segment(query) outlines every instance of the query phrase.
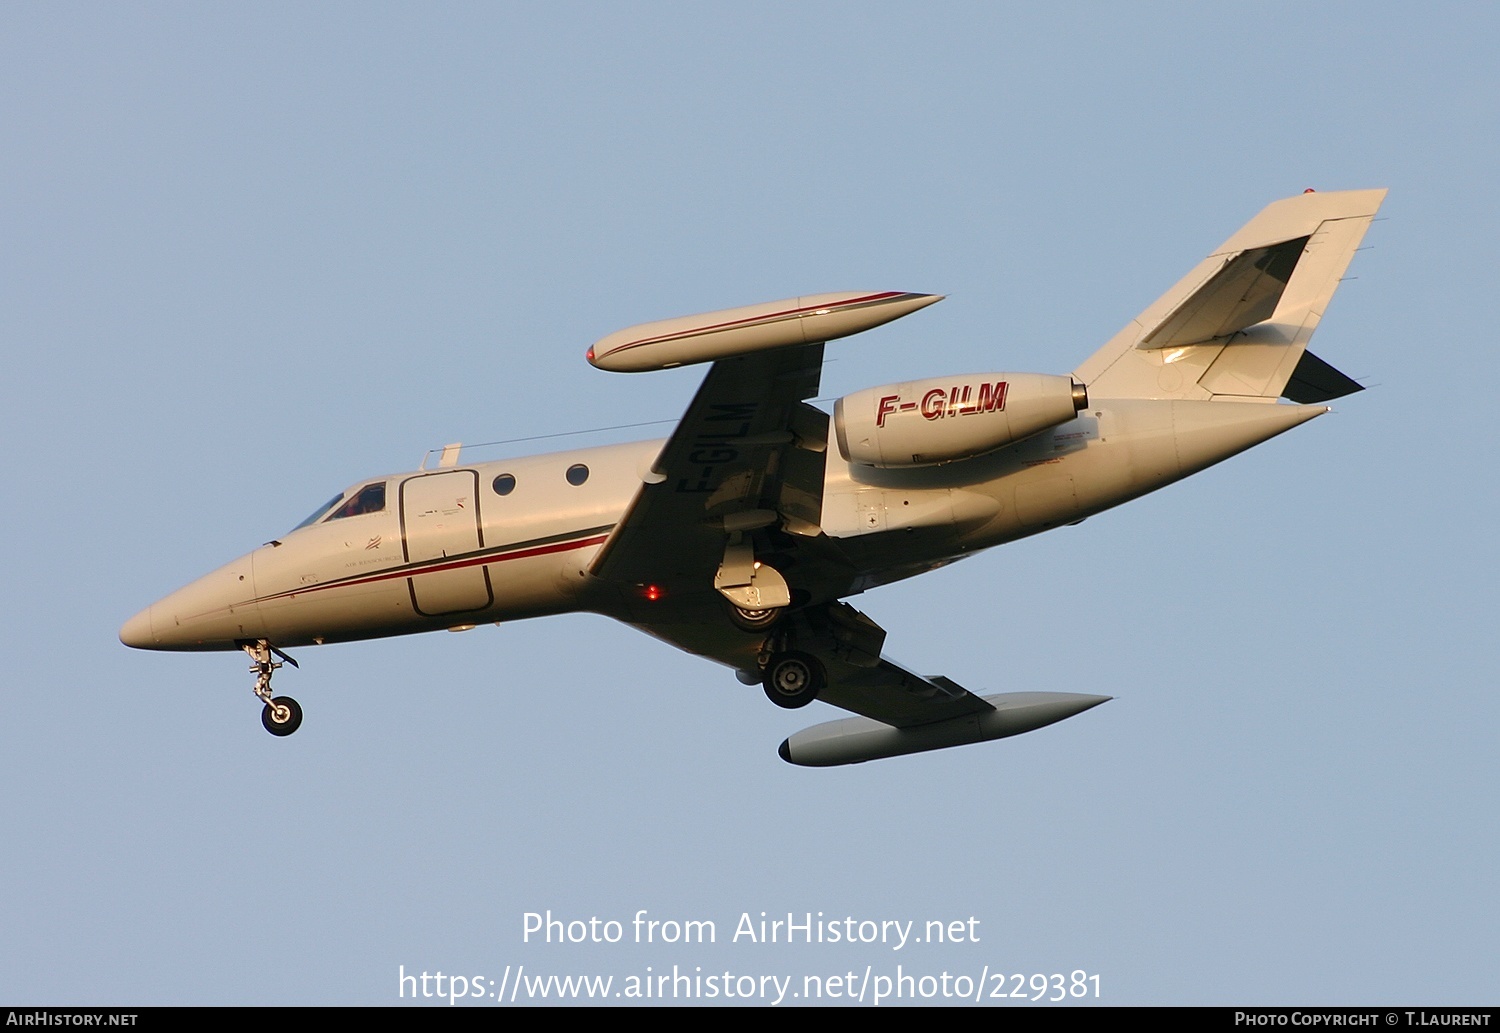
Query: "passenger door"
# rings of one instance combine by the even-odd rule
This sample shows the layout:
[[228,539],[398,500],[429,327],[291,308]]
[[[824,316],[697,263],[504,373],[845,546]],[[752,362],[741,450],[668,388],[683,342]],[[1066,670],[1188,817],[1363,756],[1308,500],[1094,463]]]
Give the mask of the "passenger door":
[[433,616],[482,610],[493,604],[493,594],[482,556],[477,555],[483,544],[479,510],[477,474],[471,470],[437,472],[408,478],[401,484],[401,511],[403,543],[407,563],[428,565],[408,579],[414,607],[421,614]]

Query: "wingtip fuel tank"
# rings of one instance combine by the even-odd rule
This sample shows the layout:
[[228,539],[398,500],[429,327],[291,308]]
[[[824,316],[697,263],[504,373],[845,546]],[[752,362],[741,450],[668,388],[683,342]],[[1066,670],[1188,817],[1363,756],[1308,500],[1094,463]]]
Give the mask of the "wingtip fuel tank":
[[588,361],[597,368],[615,372],[643,372],[705,362],[763,350],[832,340],[866,331],[940,301],[941,295],[889,291],[825,293],[647,323],[620,330],[597,341],[587,352]]
[[782,759],[799,766],[837,766],[994,740],[1028,732],[1076,715],[1105,702],[1113,697],[1072,693],[1024,692],[995,694],[983,698],[995,709],[981,713],[913,727],[899,728],[861,716],[819,724],[793,734],[777,750]]

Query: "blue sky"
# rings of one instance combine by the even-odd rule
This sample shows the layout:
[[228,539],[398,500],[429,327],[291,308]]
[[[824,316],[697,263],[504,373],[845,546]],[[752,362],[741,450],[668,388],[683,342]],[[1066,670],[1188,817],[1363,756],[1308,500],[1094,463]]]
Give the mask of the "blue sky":
[[[1494,584],[1495,433],[1485,398],[1497,367],[1486,318],[1497,270],[1497,15],[1488,7],[1267,4],[1250,12],[1193,5],[793,4],[331,5],[9,5],[0,15],[0,418],[11,461],[2,526],[16,562],[3,606],[6,720],[0,723],[0,1003],[394,1004],[405,972],[639,975],[678,967],[736,974],[1090,972],[1112,1004],[1490,1004],[1496,999]],[[277,683],[307,708],[304,729],[285,741],[264,734],[241,657],[134,653],[114,636],[137,608],[280,532],[356,478],[414,467],[428,447],[676,418],[702,371],[608,376],[581,359],[597,336],[645,320],[826,290],[889,289],[947,293],[944,304],[830,349],[823,394],[975,368],[1067,372],[1264,204],[1308,187],[1392,190],[1317,337],[1316,352],[1374,388],[1337,404],[1337,413],[1125,508],[860,598],[898,659],[984,691],[1047,689],[1109,693],[1115,701],[1059,726],[1000,743],[829,771],[792,769],[774,755],[781,738],[827,713],[778,711],[724,671],[589,615],[305,651]],[[743,912],[918,921],[977,918],[980,942],[907,947],[726,943]],[[715,945],[523,943],[523,915],[548,910],[563,918],[714,920]]]

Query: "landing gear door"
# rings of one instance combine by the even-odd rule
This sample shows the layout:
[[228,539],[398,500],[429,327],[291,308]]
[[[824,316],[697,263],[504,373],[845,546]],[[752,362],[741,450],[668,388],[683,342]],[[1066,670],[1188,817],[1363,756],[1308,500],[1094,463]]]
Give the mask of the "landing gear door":
[[429,474],[406,479],[401,486],[401,521],[406,562],[427,565],[408,579],[413,603],[418,613],[430,616],[477,611],[491,606],[494,596],[479,551],[483,546],[478,500],[478,476],[472,469]]

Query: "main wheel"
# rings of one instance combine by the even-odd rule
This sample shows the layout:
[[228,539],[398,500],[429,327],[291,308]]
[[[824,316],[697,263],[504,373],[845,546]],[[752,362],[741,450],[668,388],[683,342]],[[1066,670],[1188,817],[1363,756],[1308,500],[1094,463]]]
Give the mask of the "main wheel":
[[726,601],[726,608],[731,622],[744,631],[753,633],[766,631],[776,624],[786,612],[784,608],[745,609]]
[[800,652],[787,652],[774,655],[766,666],[763,681],[763,687],[768,698],[779,707],[794,709],[805,706],[813,701],[827,682],[823,667],[816,658]]
[[288,736],[299,728],[303,718],[302,709],[295,699],[287,696],[277,696],[265,705],[262,712],[262,723],[266,730],[275,736]]

